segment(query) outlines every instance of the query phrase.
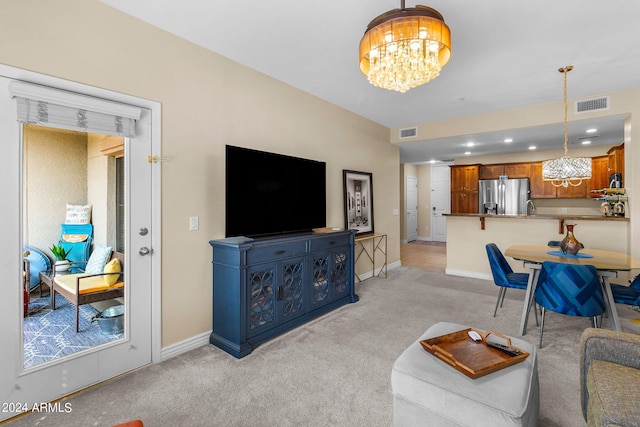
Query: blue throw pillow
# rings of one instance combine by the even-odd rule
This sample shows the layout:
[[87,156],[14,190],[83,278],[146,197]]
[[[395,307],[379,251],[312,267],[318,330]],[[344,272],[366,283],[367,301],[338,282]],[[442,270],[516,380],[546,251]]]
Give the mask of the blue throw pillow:
[[85,273],[90,274],[98,274],[103,273],[104,267],[112,251],[112,247],[105,247],[96,245],[93,251],[90,256],[86,266]]

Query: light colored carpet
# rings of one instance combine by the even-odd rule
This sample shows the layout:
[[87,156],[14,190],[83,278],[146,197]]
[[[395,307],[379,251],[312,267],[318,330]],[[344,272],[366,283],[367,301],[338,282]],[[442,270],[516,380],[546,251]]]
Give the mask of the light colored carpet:
[[[29,414],[10,423],[12,427],[37,425],[56,426],[108,426],[139,417],[147,427],[162,426],[391,426],[393,422],[393,402],[390,385],[391,368],[395,359],[431,325],[440,321],[456,322],[482,329],[490,329],[509,335],[517,335],[524,291],[510,290],[496,318],[492,317],[498,289],[492,282],[451,276],[436,272],[400,267],[389,272],[389,278],[372,278],[355,286],[361,301],[343,307],[256,348],[252,354],[239,360],[210,345],[139,370],[67,399],[73,408],[69,414]],[[556,427],[584,426],[579,400],[579,341],[582,330],[589,326],[589,320],[549,313],[545,327],[545,343],[538,353],[541,390],[540,426]],[[623,330],[640,334],[640,325],[629,322],[639,314],[626,306],[617,305]],[[525,339],[537,345],[539,335],[531,314],[531,325]]]

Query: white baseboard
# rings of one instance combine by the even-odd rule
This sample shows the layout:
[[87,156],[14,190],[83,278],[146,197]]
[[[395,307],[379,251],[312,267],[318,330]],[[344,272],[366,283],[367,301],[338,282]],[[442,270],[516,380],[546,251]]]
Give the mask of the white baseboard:
[[401,261],[397,261],[393,263],[390,263],[388,266],[388,270],[391,270],[395,268],[401,267]]
[[[375,276],[379,276],[383,269],[384,268],[379,268],[374,271],[376,272],[370,271],[366,272],[359,275],[360,279],[359,283],[367,279]],[[387,267],[387,272],[392,269],[397,268],[401,266],[401,262],[400,261],[396,261],[396,262],[388,264]],[[380,276],[383,277],[385,276]]]
[[209,344],[209,338],[212,330],[205,332],[177,343],[170,345],[161,349],[161,361],[163,361],[187,352],[203,346]]
[[493,277],[489,274],[481,273],[470,271],[462,270],[458,270],[446,268],[445,271],[446,274],[449,275],[459,276],[480,279],[493,281]]
[[[418,241],[433,241],[431,237],[423,237],[419,236],[415,239]],[[409,243],[409,241],[405,239],[403,241],[402,239],[400,243],[405,244]]]

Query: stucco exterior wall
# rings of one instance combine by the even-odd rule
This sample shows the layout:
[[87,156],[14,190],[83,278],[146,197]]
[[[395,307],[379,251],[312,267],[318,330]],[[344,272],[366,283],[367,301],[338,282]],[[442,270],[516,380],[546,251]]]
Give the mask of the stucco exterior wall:
[[23,214],[23,232],[25,244],[38,248],[54,259],[48,248],[59,241],[61,230],[60,225],[65,222],[67,204],[87,205],[87,141],[86,134],[61,130],[53,130],[39,126],[25,125],[23,133],[24,154],[23,195],[24,199]]

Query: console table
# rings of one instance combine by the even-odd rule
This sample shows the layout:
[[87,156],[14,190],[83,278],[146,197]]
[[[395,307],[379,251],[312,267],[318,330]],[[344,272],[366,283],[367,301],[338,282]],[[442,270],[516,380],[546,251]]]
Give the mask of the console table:
[[[363,254],[364,254],[372,266],[372,276],[380,277],[384,272],[384,277],[387,278],[387,234],[372,233],[355,237],[356,250],[355,265]],[[376,254],[378,253],[382,254],[384,258],[384,263],[380,268],[378,274],[376,274]],[[359,282],[363,281],[354,269],[354,274],[358,281]]]
[[210,343],[238,358],[248,355],[261,343],[345,304],[359,301],[354,286],[354,231],[337,231],[325,233],[312,233],[274,238],[256,239],[237,237],[209,241],[213,251],[213,331],[210,336]]

